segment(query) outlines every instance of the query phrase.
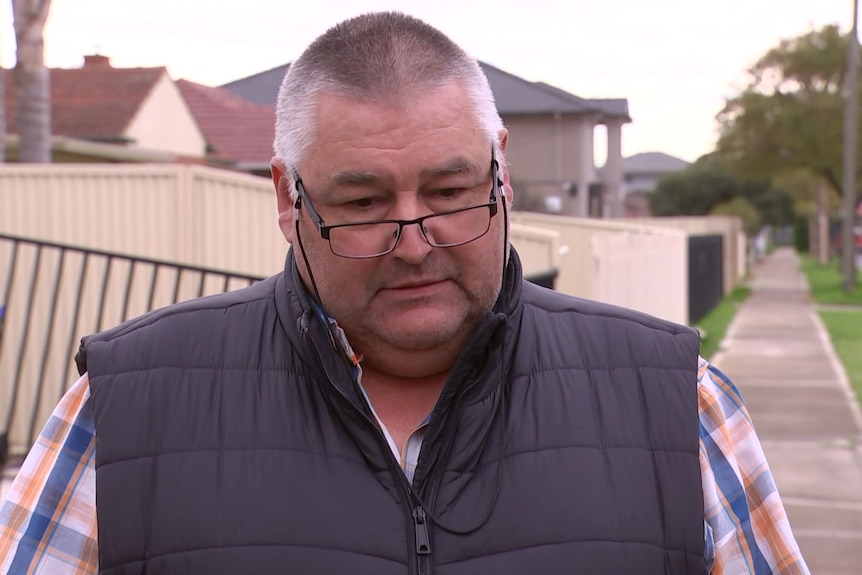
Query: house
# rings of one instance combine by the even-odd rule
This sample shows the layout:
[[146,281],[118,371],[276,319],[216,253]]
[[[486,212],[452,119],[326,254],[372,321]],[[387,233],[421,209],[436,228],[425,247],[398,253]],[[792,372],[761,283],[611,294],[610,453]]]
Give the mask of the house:
[[[52,154],[54,162],[164,162],[181,161],[202,162],[206,152],[205,139],[180,92],[164,68],[114,68],[106,56],[88,55],[80,69],[51,69]],[[14,94],[10,70],[7,74],[5,101],[7,121],[7,159],[16,161],[18,144]]]
[[[624,200],[624,215],[631,217],[650,216],[648,196],[657,186],[659,180],[665,175],[682,171],[689,167],[690,163],[679,158],[660,152],[645,152],[622,159],[623,179],[622,191]],[[604,166],[599,172],[605,171]]]
[[[528,81],[485,63],[480,63],[495,96],[497,107],[511,135],[507,156],[516,193],[515,200],[519,208],[540,211],[552,211],[575,215],[616,215],[622,213],[622,183],[621,126],[631,120],[626,99],[584,99],[544,83]],[[220,86],[254,104],[274,106],[279,88],[289,63]],[[608,167],[600,182],[594,166],[594,127],[605,124],[608,132]]]
[[[80,69],[51,69],[52,154],[54,162],[142,162],[202,164],[269,177],[269,165],[272,155],[275,115],[273,107],[252,104],[228,91],[184,80],[172,81],[165,68],[114,68],[106,56],[89,55]],[[17,129],[12,82],[10,73],[6,83],[6,100],[8,123],[7,159],[14,162],[17,158]]]
[[270,177],[270,163],[273,153],[275,111],[273,106],[254,104],[224,89],[206,86],[180,79],[176,83],[191,112],[203,134],[207,144],[207,156],[211,164],[221,163],[232,169],[266,177]]

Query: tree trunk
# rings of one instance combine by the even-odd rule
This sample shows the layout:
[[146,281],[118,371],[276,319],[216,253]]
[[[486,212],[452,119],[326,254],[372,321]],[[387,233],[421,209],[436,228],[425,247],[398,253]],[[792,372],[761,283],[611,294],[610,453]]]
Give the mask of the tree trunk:
[[44,48],[43,33],[50,5],[50,0],[12,0],[14,24],[17,46],[17,59],[13,78],[15,89],[18,133],[20,138],[19,158],[21,162],[31,162],[46,163],[51,161],[51,119],[50,96],[50,73],[44,62]]
[[5,104],[5,85],[6,71],[0,66],[0,163],[4,163],[6,159],[5,153],[6,151],[6,136],[7,130]]

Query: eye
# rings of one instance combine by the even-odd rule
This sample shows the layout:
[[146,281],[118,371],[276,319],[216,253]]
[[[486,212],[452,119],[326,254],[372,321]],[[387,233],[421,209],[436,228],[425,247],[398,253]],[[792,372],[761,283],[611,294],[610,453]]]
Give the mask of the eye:
[[365,197],[351,200],[344,203],[344,206],[349,209],[367,210],[379,205],[381,199],[373,197]]
[[464,193],[464,188],[445,188],[445,189],[436,190],[435,194],[440,197],[445,198],[454,198]]

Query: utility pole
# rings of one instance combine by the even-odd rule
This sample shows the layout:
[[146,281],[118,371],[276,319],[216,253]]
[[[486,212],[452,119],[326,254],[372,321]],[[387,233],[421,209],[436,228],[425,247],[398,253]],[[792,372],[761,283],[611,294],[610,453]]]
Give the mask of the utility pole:
[[855,245],[853,229],[854,226],[857,182],[856,173],[857,143],[858,126],[857,115],[859,56],[858,21],[858,0],[853,0],[853,17],[851,31],[849,37],[845,92],[843,164],[843,207],[842,230],[842,255],[843,285],[845,293],[853,292],[856,282],[856,272],[854,258]]

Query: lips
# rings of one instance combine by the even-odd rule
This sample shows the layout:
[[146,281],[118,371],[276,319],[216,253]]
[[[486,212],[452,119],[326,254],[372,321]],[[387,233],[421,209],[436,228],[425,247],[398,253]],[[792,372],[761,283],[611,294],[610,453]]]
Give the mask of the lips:
[[436,280],[427,280],[405,283],[389,287],[386,289],[398,290],[402,290],[413,289],[431,286],[437,284],[441,283],[446,280]]

